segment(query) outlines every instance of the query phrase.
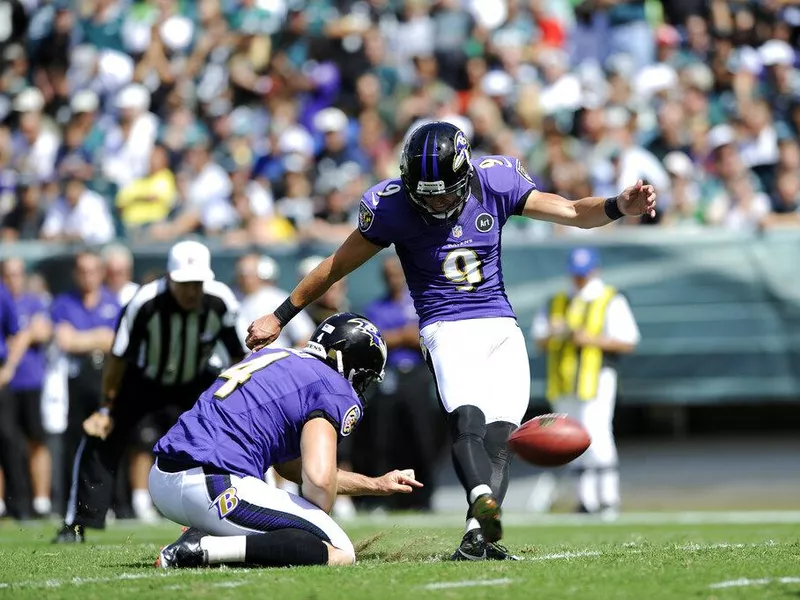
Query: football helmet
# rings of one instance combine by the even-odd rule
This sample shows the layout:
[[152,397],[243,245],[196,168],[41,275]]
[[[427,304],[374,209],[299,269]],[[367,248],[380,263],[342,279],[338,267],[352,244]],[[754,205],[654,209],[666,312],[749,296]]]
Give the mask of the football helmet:
[[372,382],[382,381],[387,358],[387,347],[382,335],[376,326],[363,316],[354,313],[346,312],[332,315],[320,323],[303,351],[320,359],[346,378],[352,385],[357,394],[361,397]]
[[453,124],[440,121],[433,121],[419,126],[410,134],[403,148],[400,167],[401,179],[408,197],[416,208],[420,210],[428,223],[449,224],[456,220],[462,211],[470,193],[470,183],[473,173],[473,168],[470,162],[470,146],[465,134]]

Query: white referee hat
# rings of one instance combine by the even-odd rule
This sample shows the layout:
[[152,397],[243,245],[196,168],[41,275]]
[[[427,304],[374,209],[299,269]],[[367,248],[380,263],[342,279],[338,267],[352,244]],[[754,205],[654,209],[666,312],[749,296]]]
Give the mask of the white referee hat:
[[196,241],[182,241],[173,245],[169,252],[167,264],[170,279],[178,283],[191,282],[204,282],[214,280],[215,275],[210,265],[211,258],[209,249],[201,243]]

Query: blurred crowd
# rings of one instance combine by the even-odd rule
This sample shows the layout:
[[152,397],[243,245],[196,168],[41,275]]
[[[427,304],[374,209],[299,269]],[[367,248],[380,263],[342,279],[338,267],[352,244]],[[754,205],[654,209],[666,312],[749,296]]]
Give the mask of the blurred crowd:
[[[338,241],[351,230],[360,193],[373,181],[397,175],[399,149],[409,127],[425,119],[447,119],[465,129],[476,155],[500,152],[522,158],[542,189],[569,196],[612,195],[640,177],[658,186],[662,211],[650,224],[685,228],[715,226],[739,230],[799,225],[800,191],[800,76],[797,51],[800,5],[787,0],[0,0],[6,26],[0,27],[0,215],[3,241],[39,239],[101,244],[117,238],[140,242],[175,239],[193,231],[239,248],[295,241]],[[566,233],[548,225],[521,221],[510,226],[522,238]]]

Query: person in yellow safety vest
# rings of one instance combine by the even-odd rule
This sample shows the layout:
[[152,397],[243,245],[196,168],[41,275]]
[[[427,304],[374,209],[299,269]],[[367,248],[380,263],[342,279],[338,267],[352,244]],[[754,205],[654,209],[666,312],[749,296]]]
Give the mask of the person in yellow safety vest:
[[599,276],[600,256],[594,248],[577,248],[569,254],[568,269],[573,282],[573,290],[556,294],[533,320],[532,334],[538,349],[546,353],[547,367],[546,395],[554,411],[567,414],[582,423],[591,436],[592,445],[573,465],[579,473],[577,488],[580,512],[599,513],[612,518],[618,513],[620,500],[617,450],[613,433],[613,419],[617,390],[616,358],[634,351],[640,340],[640,333],[627,299],[613,287],[603,282]]

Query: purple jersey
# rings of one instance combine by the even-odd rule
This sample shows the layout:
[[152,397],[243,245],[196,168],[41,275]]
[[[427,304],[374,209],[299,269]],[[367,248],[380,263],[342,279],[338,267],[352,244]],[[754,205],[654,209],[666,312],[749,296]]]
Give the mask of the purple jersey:
[[[374,301],[367,306],[364,312],[365,316],[383,332],[403,328],[410,324],[416,324],[418,320],[410,296],[406,294],[401,300],[397,301],[389,297]],[[399,347],[389,350],[387,360],[387,367],[396,368],[412,367],[423,362],[422,354],[418,348]]]
[[270,466],[300,457],[300,439],[303,426],[310,419],[320,417],[327,419],[343,437],[350,434],[363,413],[362,403],[347,380],[319,359],[298,351],[264,348],[221,374],[219,378],[159,441],[154,448],[154,453],[177,461],[213,466],[235,475],[262,478]]
[[536,186],[517,159],[505,156],[485,156],[471,161],[475,171],[471,193],[461,214],[455,223],[445,226],[429,225],[408,199],[399,179],[386,180],[369,189],[362,199],[359,210],[359,230],[367,240],[384,247],[394,244],[403,267],[421,327],[437,321],[449,321],[491,317],[515,317],[504,290],[500,257],[501,229],[511,215],[520,215],[527,195]]
[[13,299],[10,293],[5,286],[0,285],[0,365],[6,361],[8,353],[7,338],[16,335],[20,330],[18,313]]
[[[46,361],[45,348],[43,344],[32,344],[22,358],[18,366],[14,377],[11,381],[9,387],[13,390],[17,391],[42,389]],[[15,302],[19,318],[20,328],[24,329],[28,327],[33,317],[37,315],[41,315],[49,320],[48,310],[43,299],[33,294],[25,293],[15,298]]]
[[78,291],[71,291],[56,296],[50,308],[51,317],[54,324],[65,322],[69,324],[78,331],[85,331],[103,327],[115,330],[120,312],[120,306],[115,295],[103,287],[100,291],[100,300],[94,307],[86,307]]

